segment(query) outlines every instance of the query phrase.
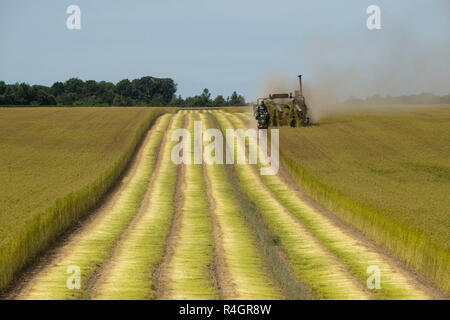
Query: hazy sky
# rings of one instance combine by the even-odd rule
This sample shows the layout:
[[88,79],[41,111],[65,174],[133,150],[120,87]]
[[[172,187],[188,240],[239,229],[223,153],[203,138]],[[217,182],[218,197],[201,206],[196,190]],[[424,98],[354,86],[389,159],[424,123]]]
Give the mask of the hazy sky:
[[[370,73],[390,68],[394,63],[406,61],[401,73],[405,77],[420,77],[423,70],[435,69],[443,77],[436,87],[427,80],[415,83],[412,87],[398,86],[393,94],[422,89],[441,92],[450,87],[448,80],[449,63],[448,48],[450,24],[450,0],[378,0],[312,1],[290,0],[148,0],[144,1],[80,0],[27,0],[0,0],[0,79],[8,83],[21,82],[47,85],[73,77],[116,82],[124,78],[132,79],[146,75],[173,78],[178,84],[178,93],[184,96],[200,93],[207,86],[214,94],[229,95],[234,89],[251,99],[259,95],[267,78],[274,74],[291,79],[299,73],[305,74],[305,81],[318,81],[325,67],[344,72],[350,68],[362,78],[370,78]],[[382,30],[370,31],[366,28],[366,8],[372,4],[380,5],[382,12]],[[81,30],[67,30],[66,25],[66,9],[71,3],[81,7]],[[409,54],[418,58],[408,59]],[[422,69],[415,69],[419,63]]]

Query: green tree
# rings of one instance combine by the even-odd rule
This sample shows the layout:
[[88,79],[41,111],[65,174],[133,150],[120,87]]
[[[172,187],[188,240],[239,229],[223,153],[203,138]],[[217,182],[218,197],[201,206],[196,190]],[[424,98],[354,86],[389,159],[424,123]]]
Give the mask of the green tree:
[[62,105],[71,105],[77,100],[77,96],[73,93],[64,93],[56,97],[57,104]]
[[78,94],[82,94],[84,90],[84,82],[81,80],[77,78],[71,78],[64,83],[64,86],[65,92],[70,93]]
[[162,94],[158,93],[153,96],[150,105],[153,106],[160,106],[164,105],[164,98]]
[[36,100],[39,105],[56,105],[56,101],[53,95],[48,94],[44,91],[43,90],[39,90],[36,97]]
[[4,81],[0,81],[0,95],[4,94],[6,90],[6,85]]
[[177,88],[177,84],[171,79],[162,79],[160,86],[160,93],[162,96],[164,105],[170,104],[169,103],[175,95]]
[[118,82],[115,88],[117,93],[120,95],[128,97],[132,97],[133,89],[132,83],[127,79],[125,79]]
[[115,106],[123,106],[125,104],[121,95],[117,94],[114,97],[113,102],[112,100],[112,105]]
[[51,86],[52,93],[55,97],[64,93],[64,84],[61,82],[56,82]]
[[99,85],[95,80],[88,80],[84,83],[85,95],[88,96],[94,96],[98,95],[100,90]]
[[235,90],[233,92],[230,99],[229,104],[231,106],[242,106],[246,104],[245,99],[242,95],[238,95]]
[[[29,86],[25,83],[8,85],[4,82],[0,80],[0,88],[1,104],[21,105],[38,104],[53,104],[53,102],[63,105],[110,105],[114,104],[125,105],[168,105],[174,99],[177,85],[172,79],[162,79],[148,76],[131,81],[127,79],[121,80],[115,86],[113,83],[102,81],[88,80],[85,82],[76,78],[72,78],[64,82],[56,82],[50,87],[38,85]],[[184,101],[179,96],[178,102],[175,98],[176,104],[184,104]],[[199,104],[198,98],[194,103]]]
[[183,107],[185,104],[185,103],[182,97],[181,96],[181,95],[177,96],[174,96],[170,102],[169,103],[170,107],[171,106]]
[[25,83],[22,83],[19,85],[16,84],[15,89],[15,104],[18,105],[28,105],[29,103],[32,99],[34,95],[31,91],[32,91],[29,85]]
[[210,100],[211,94],[207,88],[205,88],[200,96],[199,106],[206,106],[211,104],[211,98]]
[[200,107],[204,106],[202,97],[197,95],[198,96],[190,97],[186,98],[185,102],[185,106],[188,107]]
[[221,95],[219,95],[214,99],[213,104],[215,107],[224,106],[228,105],[227,104],[227,103],[223,96]]
[[137,100],[142,101],[148,104],[149,104],[153,95],[154,91],[154,85],[153,77],[152,77],[146,76],[148,77],[143,77],[139,79],[136,79],[132,81],[134,87],[136,88]]

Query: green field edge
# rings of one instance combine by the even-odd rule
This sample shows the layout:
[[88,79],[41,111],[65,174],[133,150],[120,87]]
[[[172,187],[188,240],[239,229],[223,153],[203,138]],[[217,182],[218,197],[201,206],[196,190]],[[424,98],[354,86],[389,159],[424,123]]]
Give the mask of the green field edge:
[[0,292],[6,289],[13,279],[15,275],[33,261],[35,257],[46,249],[66,230],[73,225],[76,221],[84,216],[96,207],[107,193],[117,182],[132,159],[138,147],[141,143],[146,133],[155,122],[157,118],[165,112],[163,108],[156,108],[148,117],[144,119],[138,128],[132,141],[127,149],[113,165],[102,173],[99,177],[90,184],[79,190],[71,193],[62,199],[57,199],[54,205],[43,212],[34,216],[14,239],[0,248]]

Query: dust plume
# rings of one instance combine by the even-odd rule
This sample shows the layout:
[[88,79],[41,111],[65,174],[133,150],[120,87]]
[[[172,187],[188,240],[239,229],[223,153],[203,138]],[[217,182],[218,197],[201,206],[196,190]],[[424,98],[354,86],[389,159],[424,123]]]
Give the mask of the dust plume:
[[268,97],[269,94],[275,92],[288,92],[292,91],[292,81],[286,77],[282,74],[274,72],[267,74],[263,80],[262,88],[259,91],[259,97]]
[[[411,33],[407,28],[392,23],[387,28],[377,31],[362,30],[353,33],[340,35],[332,34],[316,34],[303,43],[298,54],[306,70],[294,70],[289,77],[277,75],[264,82],[264,92],[275,92],[280,89],[284,92],[294,91],[298,86],[295,76],[297,72],[304,73],[304,93],[313,120],[317,121],[331,113],[340,112],[348,107],[340,104],[351,97],[364,98],[374,95],[387,96],[396,96],[425,93],[424,92],[447,96],[450,92],[450,38],[438,38],[429,41]],[[359,108],[374,108],[374,104],[352,106]],[[271,82],[275,84],[270,87]]]

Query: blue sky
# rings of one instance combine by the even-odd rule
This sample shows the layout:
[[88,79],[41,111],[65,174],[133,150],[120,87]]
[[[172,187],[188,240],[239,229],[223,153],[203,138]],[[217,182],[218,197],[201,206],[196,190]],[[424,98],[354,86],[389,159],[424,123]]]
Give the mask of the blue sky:
[[[375,82],[367,81],[367,86],[360,91],[366,93],[405,93],[423,90],[443,93],[446,86],[450,92],[447,46],[450,36],[450,0],[384,0],[309,1],[293,0],[268,1],[264,0],[149,0],[145,1],[77,0],[45,0],[37,1],[15,0],[0,0],[0,79],[8,83],[23,82],[48,85],[72,77],[116,82],[124,78],[132,79],[146,75],[173,78],[178,84],[178,93],[184,96],[200,93],[207,86],[214,94],[229,95],[234,89],[252,100],[260,94],[268,79],[275,75],[293,80],[298,73],[305,73],[305,81],[318,82],[328,72],[345,75],[355,71],[359,83],[370,78],[371,73],[376,74],[377,82],[385,84],[378,87]],[[382,30],[370,31],[366,28],[366,8],[371,4],[380,5],[382,12]],[[67,18],[66,9],[71,4],[80,5],[82,30],[67,30],[65,23]],[[405,65],[393,76],[379,73],[381,68],[389,69],[403,61]],[[422,80],[405,85],[405,78],[413,78],[421,74]],[[438,72],[436,85],[426,77],[432,77]],[[387,77],[393,83],[386,86]]]

